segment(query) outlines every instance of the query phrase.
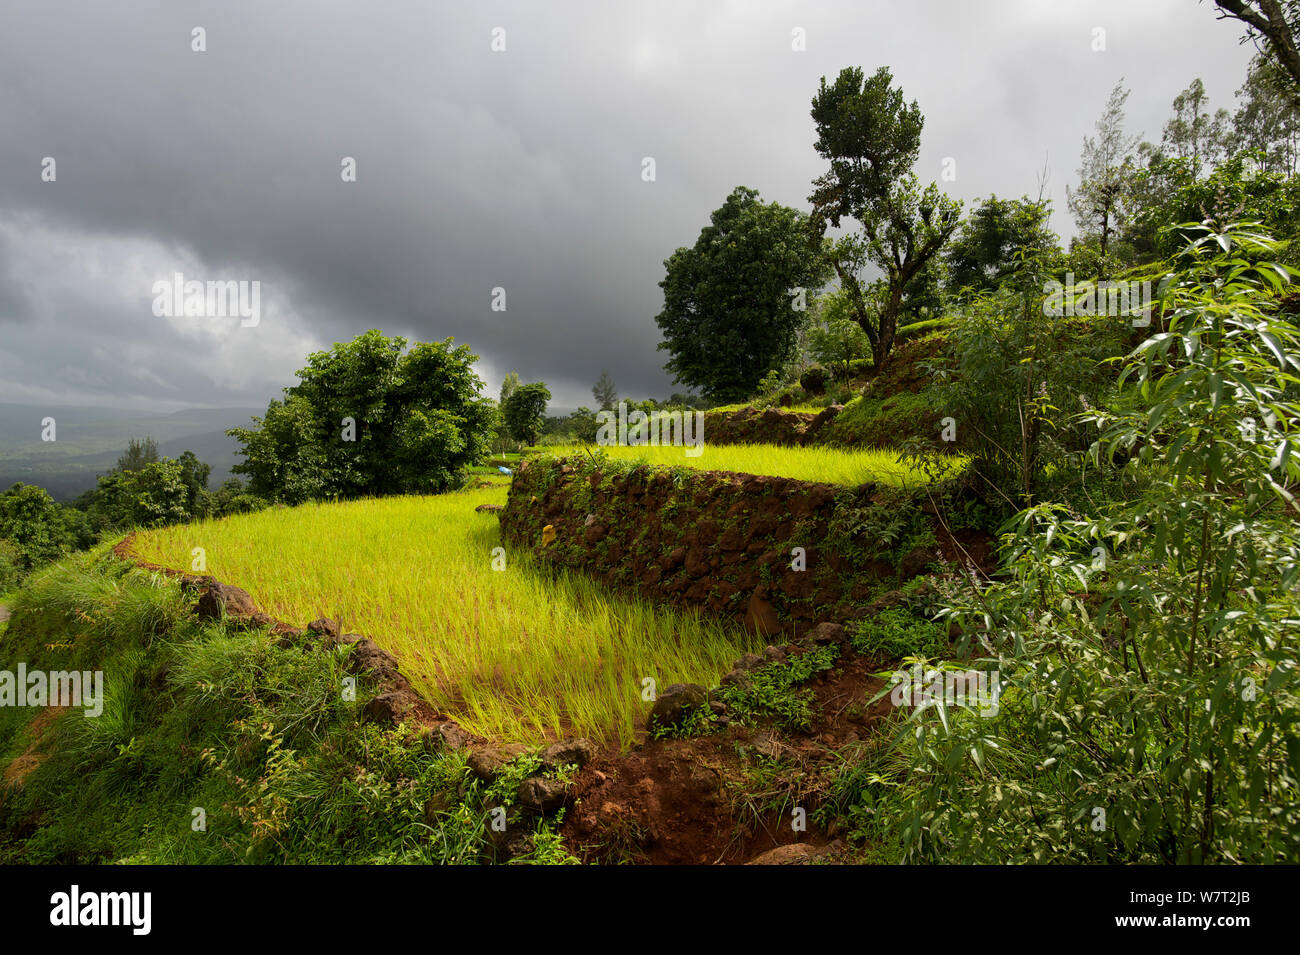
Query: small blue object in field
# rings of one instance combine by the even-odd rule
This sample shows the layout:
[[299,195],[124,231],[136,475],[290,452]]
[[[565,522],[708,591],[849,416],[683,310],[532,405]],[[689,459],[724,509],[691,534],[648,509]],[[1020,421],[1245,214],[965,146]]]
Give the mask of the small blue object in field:
[[512,475],[512,470],[504,466],[498,466],[498,471],[505,475]]

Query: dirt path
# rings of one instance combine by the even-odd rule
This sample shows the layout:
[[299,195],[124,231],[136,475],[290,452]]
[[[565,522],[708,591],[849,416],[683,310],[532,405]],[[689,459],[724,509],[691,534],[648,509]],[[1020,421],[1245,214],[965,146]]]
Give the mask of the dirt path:
[[0,622],[7,621],[11,617],[11,613],[4,604],[0,604]]

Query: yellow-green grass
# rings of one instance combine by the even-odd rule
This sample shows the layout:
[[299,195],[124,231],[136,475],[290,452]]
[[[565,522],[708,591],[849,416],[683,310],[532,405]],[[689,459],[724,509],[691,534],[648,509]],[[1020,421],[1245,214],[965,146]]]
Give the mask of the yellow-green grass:
[[[783,477],[852,487],[871,482],[900,487],[918,487],[928,482],[927,475],[913,465],[900,460],[897,452],[884,450],[814,446],[782,446],[759,444],[709,445],[706,433],[704,443],[697,449],[669,445],[558,447],[545,449],[552,455],[579,455],[602,451],[617,460],[642,461],[654,467],[686,466],[691,468]],[[965,465],[959,458],[944,459],[955,470]],[[694,457],[685,452],[696,450],[702,452]]]
[[504,503],[505,489],[490,488],[433,496],[413,496],[300,506],[142,532],[135,540],[136,555],[160,565],[189,570],[194,548],[204,548],[207,574],[248,590],[261,610],[298,627],[323,614],[341,619],[345,631],[365,634],[398,657],[401,669],[434,706],[477,734],[528,744],[575,734],[625,746],[633,742],[650,706],[642,697],[649,677],[659,690],[674,682],[714,683],[738,656],[762,644],[740,628],[681,609],[666,608],[608,590],[585,575],[539,567],[529,553],[505,548],[505,570],[493,570],[494,548],[503,547],[495,515],[475,513],[477,504]]

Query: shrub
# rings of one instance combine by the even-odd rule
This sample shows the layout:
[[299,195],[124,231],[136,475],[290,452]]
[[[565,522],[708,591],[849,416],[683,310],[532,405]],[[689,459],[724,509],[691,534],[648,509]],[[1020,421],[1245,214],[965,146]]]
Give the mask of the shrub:
[[1294,454],[1300,405],[1285,397],[1300,381],[1300,331],[1275,304],[1289,270],[1248,260],[1277,246],[1237,225],[1217,233],[1182,225],[1198,236],[1184,255],[1192,262],[1161,295],[1169,329],[1144,341],[1122,379],[1125,392],[1144,396],[1116,411],[1092,413],[1086,420],[1104,428],[1092,451],[1099,458],[1130,454],[1128,467],[1153,474],[1141,493],[1086,518],[1046,502],[1024,510],[1010,526],[1004,552],[1005,579],[977,593],[952,595],[949,610],[968,632],[983,626],[1002,685],[1000,712],[990,719],[945,707],[916,710],[898,738],[906,759],[902,797],[888,814],[911,860],[1214,863],[1286,862],[1300,858],[1300,674],[1295,665],[1295,621],[1300,615],[1300,533],[1290,486],[1300,477],[1300,456]]
[[831,378],[830,372],[820,364],[814,364],[804,370],[799,379],[799,384],[807,395],[816,396],[823,394]]

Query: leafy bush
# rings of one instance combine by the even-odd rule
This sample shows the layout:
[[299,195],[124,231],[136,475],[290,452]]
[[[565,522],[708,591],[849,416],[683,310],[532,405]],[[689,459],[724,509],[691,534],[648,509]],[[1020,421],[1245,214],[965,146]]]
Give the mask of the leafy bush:
[[62,555],[72,548],[75,538],[65,516],[65,509],[55,502],[43,488],[34,485],[17,484],[0,495],[0,537],[8,540],[14,551],[14,558],[24,571],[30,570]]
[[414,344],[408,351],[406,339],[371,330],[352,341],[309,356],[307,367],[298,372],[299,383],[285,390],[284,399],[272,401],[264,418],[254,418],[254,427],[230,429],[227,433],[241,441],[243,460],[233,471],[249,477],[249,489],[255,496],[291,504],[324,497],[348,498],[399,493],[432,493],[459,486],[465,469],[488,452],[494,418],[492,406],[478,395],[484,384],[472,368],[477,358],[464,346],[453,347],[452,340]]
[[820,364],[814,364],[804,370],[799,379],[799,383],[806,394],[814,396],[823,394],[831,377],[830,372]]
[[[940,416],[954,419],[957,447],[972,457],[972,469],[986,492],[999,495],[1008,515],[1037,499],[1050,472],[1076,468],[1094,435],[1078,415],[1107,401],[1114,389],[1114,375],[1106,361],[1119,355],[1132,319],[1128,316],[1094,317],[1082,320],[1044,315],[1042,288],[1045,273],[1028,262],[1021,267],[1019,287],[1006,287],[971,300],[947,332],[948,359],[928,366],[935,380],[931,388]],[[930,438],[937,445],[938,432]]]
[[0,538],[0,593],[4,593],[17,585],[24,575],[19,548],[11,541]]
[[1011,525],[1004,553],[1005,579],[978,593],[953,593],[949,610],[969,633],[982,627],[1003,686],[1000,711],[992,719],[948,707],[915,710],[898,738],[907,767],[890,778],[903,788],[884,825],[900,833],[906,857],[913,860],[1213,863],[1285,862],[1300,858],[1300,673],[1296,666],[1296,620],[1300,618],[1300,533],[1291,486],[1300,478],[1300,457],[1295,452],[1300,405],[1284,397],[1300,382],[1300,331],[1275,302],[1289,271],[1252,260],[1277,246],[1240,225],[1219,232],[1184,225],[1197,238],[1184,253],[1190,264],[1162,295],[1168,328],[1140,345],[1123,377],[1124,390],[1144,398],[1087,418],[1103,430],[1092,451],[1097,459],[1129,455],[1128,467],[1148,470],[1154,477],[1140,493],[1087,519],[1048,502],[1025,509]]
[[931,658],[941,655],[949,647],[946,627],[933,621],[918,617],[903,608],[891,607],[853,625],[850,630],[852,645],[860,652],[866,654],[881,654],[893,660],[911,656]]

